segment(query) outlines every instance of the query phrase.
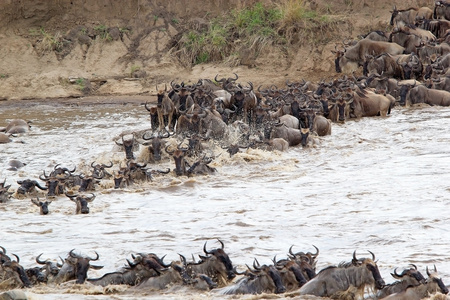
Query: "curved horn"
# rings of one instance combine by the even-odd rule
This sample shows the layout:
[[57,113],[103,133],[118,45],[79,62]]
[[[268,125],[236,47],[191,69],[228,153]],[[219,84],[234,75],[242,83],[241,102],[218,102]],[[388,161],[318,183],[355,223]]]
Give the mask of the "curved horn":
[[357,259],[356,254],[356,249],[353,253],[353,261],[355,261],[355,262],[359,260]]
[[99,254],[95,251],[93,252],[96,254],[96,258],[86,257],[90,260],[95,261],[99,259]]
[[372,260],[375,261],[375,257],[374,253],[368,250],[368,251],[372,256]]
[[205,254],[212,254],[212,252],[208,252],[206,248],[207,240],[204,245],[203,250]]
[[289,248],[289,254],[290,254],[295,257],[295,255],[292,251],[293,245]]
[[40,258],[43,254],[42,252],[39,256],[38,254],[38,258],[37,256],[36,259],[35,259],[38,264],[42,264],[45,265],[46,263],[46,261],[44,261],[40,260]]
[[128,265],[132,268],[133,268],[139,264],[137,263],[135,263],[135,264],[131,262],[127,259],[126,259],[128,263]]
[[113,162],[111,160],[109,165],[103,164],[101,165],[105,168],[111,168],[113,166]]
[[151,112],[151,111],[147,106],[148,102],[147,101],[144,105],[147,111]]
[[168,149],[170,145],[167,145],[165,148],[166,153],[170,154],[168,155],[173,155],[173,154],[175,151],[176,150],[170,151]]
[[403,271],[402,274],[398,274],[397,272],[397,268],[395,268],[394,271],[394,275],[401,278],[402,277],[405,275]]
[[237,74],[236,73],[232,73],[237,77],[235,79],[229,78],[230,81],[235,81],[239,78]]
[[224,248],[224,244],[219,238],[218,240],[221,245],[221,249],[223,250]]
[[259,270],[261,269],[260,265],[256,258],[255,257],[253,264],[254,269]]
[[225,78],[220,79],[220,80],[216,77],[218,77],[218,74],[217,74],[214,79],[216,82],[224,82],[225,80]]
[[69,256],[70,256],[74,258],[78,258],[80,257],[76,254],[72,252],[76,249],[72,249],[71,251],[70,249]]
[[317,248],[314,244],[313,246],[316,250],[316,253],[311,255],[314,257],[315,258],[319,255],[319,251],[318,246]]
[[20,262],[20,258],[18,257],[19,256],[13,253],[11,254],[16,257],[16,261],[19,263]]
[[3,254],[6,254],[6,249],[4,247],[0,246],[0,250],[1,249]]

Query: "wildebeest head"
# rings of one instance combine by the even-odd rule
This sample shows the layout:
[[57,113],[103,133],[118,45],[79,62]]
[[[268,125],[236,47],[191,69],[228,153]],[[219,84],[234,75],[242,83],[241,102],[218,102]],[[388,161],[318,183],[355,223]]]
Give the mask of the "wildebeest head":
[[20,194],[24,195],[27,193],[32,193],[35,189],[35,187],[37,187],[42,190],[47,190],[47,187],[44,186],[44,187],[39,184],[36,180],[27,179],[25,180],[17,181],[18,185],[19,183],[20,185],[17,190],[17,193]]
[[48,205],[53,201],[40,201],[38,197],[35,199],[31,199],[31,202],[40,208],[40,214],[43,215],[47,215],[49,212]]
[[437,287],[433,289],[440,292],[443,294],[448,294],[449,291],[446,285],[443,283],[442,278],[439,277],[438,274],[435,264],[434,266],[434,270],[430,272],[430,271],[427,266],[426,268],[426,272],[428,276],[428,278],[426,281],[426,283],[432,285],[436,285]]
[[93,201],[94,200],[96,196],[92,193],[90,194],[93,196],[84,196],[76,194],[72,195],[65,193],[65,194],[70,200],[75,202],[76,204],[76,214],[88,214],[89,210],[88,203]]
[[255,259],[253,263],[253,270],[247,266],[250,271],[261,279],[260,284],[265,288],[262,290],[270,291],[278,294],[286,292],[286,288],[283,284],[281,275],[277,268],[273,265],[268,266],[263,264],[262,267],[256,259]]
[[71,175],[72,174],[66,173],[47,176],[45,172],[43,170],[43,174],[38,177],[42,180],[46,182],[46,184],[48,191],[47,196],[51,197],[55,197],[55,196],[63,193],[64,192],[65,182]]
[[400,280],[404,280],[407,277],[413,278],[417,283],[418,284],[423,283],[421,284],[425,283],[426,280],[422,274],[418,271],[417,267],[413,264],[410,265],[413,267],[405,269],[401,274],[397,273],[397,268],[393,270],[395,272],[390,274],[395,278]]
[[2,203],[8,201],[13,193],[8,191],[11,186],[12,185],[5,185],[6,181],[6,179],[1,183],[0,181],[0,203]]
[[352,264],[355,266],[365,266],[371,273],[373,277],[373,279],[375,283],[375,288],[380,289],[385,285],[385,283],[380,273],[377,265],[375,261],[375,256],[372,252],[368,251],[372,256],[372,258],[362,258],[358,259],[356,256],[356,249],[353,254]]
[[6,280],[6,279],[10,279],[15,280],[16,284],[27,287],[31,287],[32,285],[23,267],[19,264],[20,260],[18,256],[14,254],[11,254],[16,257],[16,260],[10,260],[3,263],[2,263],[1,267],[3,271],[5,274],[3,279]]
[[146,132],[142,135],[142,139],[147,141],[151,140],[150,144],[149,142],[143,144],[148,146],[149,155],[150,154],[152,158],[152,159],[149,160],[156,161],[160,161],[161,159],[161,150],[163,146],[163,141],[162,139],[170,137],[170,133],[164,128],[164,133],[162,134],[158,133],[157,135],[153,135],[149,137],[147,136],[147,132]]
[[135,145],[135,141],[134,134],[133,134],[131,139],[124,139],[124,138],[123,134],[121,137],[122,143],[118,142],[117,140],[115,141],[117,145],[122,146],[123,146],[125,151],[126,157],[126,159],[134,159],[133,146]]
[[45,283],[47,282],[46,277],[41,267],[33,267],[25,270],[25,272],[27,275],[27,276],[32,284]]
[[103,268],[103,266],[95,266],[90,264],[90,261],[95,261],[99,259],[99,256],[97,252],[95,252],[96,256],[97,257],[93,258],[86,256],[86,257],[73,253],[74,249],[73,249],[69,252],[69,256],[65,261],[65,262],[72,266],[75,275],[76,283],[80,284],[84,283],[87,277],[88,268],[99,269]]
[[42,252],[41,254],[37,256],[35,260],[38,264],[45,265],[45,273],[46,279],[47,281],[49,277],[53,277],[57,275],[58,274],[60,269],[62,266],[62,264],[56,263],[49,260],[41,260],[41,256],[44,254]]
[[114,162],[110,161],[109,165],[103,164],[97,164],[94,162],[91,163],[92,171],[92,176],[97,177],[106,178],[110,178],[112,175],[104,169],[113,167],[113,163]]
[[310,280],[316,276],[315,269],[315,268],[317,261],[317,257],[319,254],[319,250],[316,246],[312,245],[316,249],[316,253],[312,253],[308,251],[307,253],[302,252],[302,251],[295,253],[292,250],[293,246],[292,245],[289,249],[289,258],[297,262],[299,265],[304,275],[307,280]]
[[283,284],[288,290],[295,289],[304,285],[307,281],[299,264],[295,260],[284,259],[277,261],[275,256],[273,260],[275,266],[279,271],[282,278]]
[[175,172],[177,176],[181,176],[186,174],[187,170],[187,168],[190,165],[186,162],[185,157],[186,152],[190,149],[186,148],[181,148],[181,144],[179,144],[177,148],[178,149],[173,151],[169,150],[168,151],[169,146],[170,145],[166,146],[165,151],[174,158],[175,164]]
[[204,253],[207,255],[206,259],[207,259],[213,256],[214,257],[222,264],[218,266],[219,273],[226,274],[228,280],[229,280],[233,279],[236,275],[234,271],[232,263],[226,252],[225,254],[224,247],[224,243],[220,240],[218,240],[221,245],[221,248],[218,248],[207,251],[206,246],[207,242],[205,242],[203,249]]

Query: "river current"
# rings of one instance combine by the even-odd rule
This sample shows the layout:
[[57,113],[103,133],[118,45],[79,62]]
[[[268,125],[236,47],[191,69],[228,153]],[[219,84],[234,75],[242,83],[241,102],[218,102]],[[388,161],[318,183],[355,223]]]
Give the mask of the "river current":
[[[37,255],[57,261],[58,257],[66,257],[70,250],[93,257],[97,251],[100,257],[94,264],[105,266],[100,270],[89,270],[88,277],[96,277],[120,269],[134,252],[152,252],[165,257],[165,261],[178,260],[178,252],[189,258],[202,254],[205,241],[208,249],[220,247],[219,238],[233,263],[242,271],[256,259],[262,264],[272,264],[272,257],[285,258],[291,245],[294,251],[315,251],[313,244],[319,248],[317,269],[351,260],[353,251],[360,257],[370,257],[369,250],[375,254],[381,274],[387,284],[395,280],[390,274],[397,267],[401,269],[414,263],[426,277],[426,267],[436,267],[445,284],[450,284],[450,214],[450,107],[423,107],[403,108],[395,107],[388,118],[374,117],[333,125],[331,136],[322,137],[310,148],[292,147],[287,152],[269,152],[246,148],[232,157],[221,147],[214,147],[215,160],[210,164],[218,170],[214,176],[177,177],[174,173],[155,175],[152,182],[139,183],[116,191],[111,180],[103,180],[93,193],[97,196],[90,206],[89,215],[75,215],[75,204],[65,196],[59,196],[49,205],[49,215],[40,215],[38,207],[32,205],[29,197],[13,198],[7,203],[0,203],[0,246],[20,257],[20,262],[25,268],[37,265],[35,259]],[[45,171],[47,175],[56,164],[88,174],[90,163],[114,163],[113,170],[125,161],[125,155],[112,140],[125,130],[135,131],[150,128],[149,114],[139,102],[125,104],[95,103],[79,105],[74,100],[62,103],[31,102],[21,106],[0,104],[0,126],[6,126],[11,119],[19,118],[32,121],[31,131],[14,138],[12,143],[0,144],[0,180],[12,185],[11,190],[17,190],[17,180],[35,179],[44,184],[38,177]],[[122,288],[110,289],[67,283],[59,286],[38,286],[25,290],[39,299],[224,299],[213,291],[201,292],[184,288],[130,295]],[[156,169],[174,168],[171,158],[165,152],[162,161],[150,167]],[[11,159],[23,161],[27,165],[16,171],[7,170]],[[145,151],[142,146],[135,154],[142,159]],[[275,298],[287,297],[279,294]]]

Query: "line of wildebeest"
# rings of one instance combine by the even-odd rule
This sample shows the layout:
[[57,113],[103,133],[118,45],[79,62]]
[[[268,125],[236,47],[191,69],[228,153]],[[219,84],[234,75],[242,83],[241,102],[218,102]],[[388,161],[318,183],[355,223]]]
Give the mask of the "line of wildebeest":
[[[41,214],[47,214],[52,197],[65,195],[76,203],[76,213],[89,214],[88,203],[95,199],[95,188],[101,180],[114,179],[114,188],[122,188],[138,182],[151,180],[155,174],[170,174],[170,168],[159,170],[156,166],[165,154],[172,158],[175,164],[173,170],[176,176],[213,174],[217,170],[209,165],[217,156],[211,149],[218,145],[232,156],[242,149],[253,148],[284,151],[290,147],[311,145],[321,137],[331,134],[331,124],[364,117],[387,116],[394,107],[421,103],[444,106],[450,106],[450,1],[436,1],[433,9],[425,7],[399,10],[394,6],[390,23],[394,26],[391,32],[374,31],[361,36],[359,40],[346,40],[336,51],[335,67],[337,72],[345,71],[349,74],[328,82],[288,81],[282,88],[275,85],[254,89],[253,82],[241,83],[237,74],[227,78],[201,79],[191,84],[171,82],[158,90],[156,105],[144,104],[150,115],[150,130],[125,131],[113,140],[126,157],[112,173],[107,171],[114,165],[91,162],[89,174],[75,174],[76,166],[71,170],[58,164],[48,174],[44,171],[40,178],[45,185],[33,179],[20,180],[17,192],[8,191],[12,185],[6,185],[6,178],[0,185],[0,203],[8,200],[14,195],[18,197],[38,194],[37,188],[46,191],[46,201],[31,197],[31,201],[39,207]],[[440,292],[446,294],[448,290],[437,275],[437,271],[426,269],[428,278],[424,278],[415,265],[392,274],[398,281],[386,285],[381,277],[372,254],[372,258],[358,259],[354,253],[352,261],[324,269],[316,274],[315,268],[318,250],[315,254],[289,251],[288,258],[279,260],[273,259],[273,265],[261,265],[256,261],[244,271],[237,271],[226,254],[221,241],[221,248],[209,250],[204,246],[205,255],[190,262],[180,254],[180,261],[167,264],[153,253],[135,253],[123,269],[95,279],[86,277],[91,262],[99,258],[98,254],[93,258],[79,255],[72,250],[60,263],[42,259],[40,254],[35,261],[42,266],[24,270],[17,255],[12,260],[6,253],[6,249],[1,247],[0,289],[4,286],[28,287],[34,284],[45,283],[57,284],[74,279],[79,283],[89,282],[96,285],[123,284],[139,289],[161,289],[174,284],[188,285],[200,289],[219,289],[223,294],[276,293],[298,290],[300,294],[305,294],[350,299],[348,295],[363,295],[365,286],[375,288],[378,299],[420,299],[431,293]],[[18,119],[12,121],[0,132],[0,143],[7,143],[30,128],[30,122]],[[15,170],[23,166],[17,161],[11,161],[11,169]],[[356,76],[354,71],[361,67],[363,75]],[[135,153],[140,146],[144,147],[137,158]]]
[[65,259],[43,259],[43,252],[35,258],[37,265],[26,269],[21,266],[19,256],[7,253],[6,249],[0,246],[0,290],[10,290],[16,288],[30,287],[43,284],[54,286],[71,281],[77,284],[85,284],[106,287],[112,285],[121,285],[129,287],[122,293],[131,293],[162,290],[171,287],[182,286],[201,291],[211,290],[215,293],[224,295],[272,293],[294,293],[300,295],[312,295],[337,299],[359,299],[369,290],[371,299],[421,299],[435,293],[448,294],[448,289],[439,276],[435,265],[432,269],[426,268],[427,278],[418,270],[417,265],[411,264],[399,271],[396,267],[391,275],[397,280],[387,285],[380,273],[373,253],[369,251],[370,257],[358,258],[355,250],[350,261],[327,267],[317,272],[316,267],[319,250],[316,246],[314,252],[294,252],[291,245],[286,258],[279,259],[275,256],[270,264],[260,264],[257,259],[240,270],[234,265],[224,249],[224,243],[218,239],[221,247],[207,250],[207,241],[203,247],[204,254],[199,254],[196,260],[192,254],[192,260],[188,261],[184,255],[178,253],[180,260],[169,262],[164,262],[165,255],[161,257],[154,253],[133,253],[130,260],[127,257],[125,267],[97,278],[88,277],[88,269],[98,270],[103,267],[90,263],[99,259],[99,255],[96,251],[94,257],[78,254],[72,248]]

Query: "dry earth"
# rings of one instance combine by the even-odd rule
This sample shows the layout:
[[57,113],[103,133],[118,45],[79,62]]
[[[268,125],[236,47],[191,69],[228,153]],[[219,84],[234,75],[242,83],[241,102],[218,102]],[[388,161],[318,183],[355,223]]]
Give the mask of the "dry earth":
[[[186,24],[201,26],[209,17],[220,15],[232,9],[254,4],[254,0],[212,0],[206,1],[192,0],[88,0],[5,0],[0,3],[0,100],[49,99],[92,96],[98,101],[104,96],[122,96],[153,95],[157,85],[175,81],[195,82],[200,78],[213,78],[216,74],[227,76],[237,72],[243,82],[252,81],[256,86],[273,84],[282,85],[287,80],[306,80],[315,81],[336,77],[332,52],[336,44],[347,38],[354,38],[371,30],[389,30],[390,11],[395,3],[399,9],[414,6],[433,6],[434,0],[348,0],[304,2],[322,13],[326,13],[343,22],[330,33],[322,29],[316,32],[317,36],[330,35],[327,42],[319,45],[303,40],[282,51],[267,46],[258,57],[242,58],[238,66],[230,67],[226,63],[202,64],[190,68],[182,65],[171,48],[174,38],[186,28]],[[65,44],[57,44],[55,38],[62,37]],[[261,2],[278,2],[266,0]]]

